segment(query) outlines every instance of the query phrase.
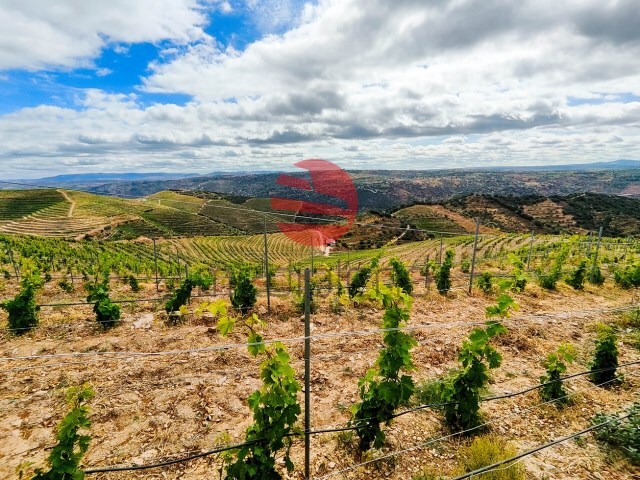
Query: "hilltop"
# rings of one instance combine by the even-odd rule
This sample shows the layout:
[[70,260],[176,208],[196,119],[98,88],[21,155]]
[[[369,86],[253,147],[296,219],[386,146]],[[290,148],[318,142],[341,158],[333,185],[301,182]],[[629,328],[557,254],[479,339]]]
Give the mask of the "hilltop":
[[[278,231],[277,223],[285,218],[272,215],[269,198],[205,192],[165,191],[132,200],[69,190],[42,189],[38,190],[0,190],[0,233],[70,238],[98,238],[112,240],[129,240],[141,237],[156,238],[207,236],[236,236]],[[581,233],[603,227],[607,236],[634,236],[640,232],[640,199],[593,193],[546,196],[536,195],[518,196],[483,195],[473,194],[458,196],[443,202],[411,204],[389,211],[369,211],[361,213],[351,231],[339,241],[339,246],[351,249],[376,248],[395,238],[402,243],[427,239],[441,232],[465,234],[474,232],[476,218],[481,217],[482,233],[520,233],[533,231],[547,234]],[[407,226],[430,232],[404,231]]]

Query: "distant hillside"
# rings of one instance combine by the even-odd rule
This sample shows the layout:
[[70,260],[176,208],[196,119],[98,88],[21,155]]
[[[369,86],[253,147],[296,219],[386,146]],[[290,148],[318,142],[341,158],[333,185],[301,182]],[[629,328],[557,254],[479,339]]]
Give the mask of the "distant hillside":
[[565,171],[588,170],[631,169],[636,169],[640,168],[640,161],[636,160],[628,160],[622,159],[620,160],[605,162],[595,162],[583,164],[546,165],[538,166],[526,166],[492,167],[480,168],[485,170],[500,171]]
[[78,174],[62,175],[47,177],[36,179],[18,179],[6,180],[7,183],[0,183],[0,190],[5,189],[28,189],[30,185],[45,186],[49,186],[53,188],[65,188],[82,189],[89,186],[95,186],[114,183],[125,182],[150,181],[165,181],[198,176],[194,174],[166,173],[88,173],[86,174]]
[[[264,214],[238,211],[238,208],[261,210],[268,209],[268,203],[259,199],[211,194],[199,197],[172,192],[161,192],[145,198],[131,200],[97,195],[76,191],[42,190],[0,190],[0,233],[8,233],[71,238],[97,237],[117,240],[143,237],[172,237],[206,235],[234,235],[262,233],[265,227]],[[266,227],[269,232],[277,231],[276,221],[272,218],[267,218]]]
[[396,211],[394,216],[421,227],[434,229],[441,225],[449,225],[450,232],[452,221],[461,230],[469,232],[473,231],[473,219],[480,217],[482,226],[506,232],[525,232],[533,230],[539,233],[583,233],[589,230],[596,230],[602,226],[606,235],[623,237],[640,235],[640,199],[600,194],[584,193],[564,196],[543,197],[538,195],[524,196],[512,196],[470,195],[458,197],[439,205],[418,205]]
[[[269,198],[255,198],[207,192],[188,192],[166,191],[138,199],[124,199],[75,191],[47,189],[0,191],[0,233],[24,234],[48,237],[123,239],[134,239],[140,237],[175,237],[243,235],[278,231],[278,223],[284,219],[271,214]],[[429,238],[441,232],[465,234],[474,232],[476,216],[482,219],[482,233],[509,232],[578,233],[603,227],[607,236],[640,236],[640,199],[591,193],[547,197],[538,195],[510,196],[469,194],[438,203],[418,204],[398,209],[394,213],[370,211],[359,215],[356,224],[339,242],[339,247],[354,249],[380,247],[392,240],[401,243]],[[406,231],[407,226],[431,232]]]
[[[474,194],[485,194],[499,196],[528,196],[537,195],[542,196],[567,195],[586,192],[640,197],[640,169],[623,169],[563,171],[473,171],[463,170],[421,171],[350,171],[359,194],[360,211],[377,210],[395,210],[401,205],[415,202],[434,203],[445,202],[456,196]],[[210,191],[250,197],[290,196],[292,192],[276,183],[278,173],[235,176],[186,178],[168,181],[121,182],[91,188],[93,192],[129,196],[146,196],[165,190],[185,190]]]

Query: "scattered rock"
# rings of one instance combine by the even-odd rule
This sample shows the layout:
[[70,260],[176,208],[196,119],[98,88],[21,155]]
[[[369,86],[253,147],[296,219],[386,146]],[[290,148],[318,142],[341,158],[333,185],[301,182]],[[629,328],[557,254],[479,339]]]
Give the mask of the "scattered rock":
[[154,317],[152,313],[148,313],[143,315],[139,318],[133,322],[133,329],[142,329],[147,330],[151,329],[153,322]]

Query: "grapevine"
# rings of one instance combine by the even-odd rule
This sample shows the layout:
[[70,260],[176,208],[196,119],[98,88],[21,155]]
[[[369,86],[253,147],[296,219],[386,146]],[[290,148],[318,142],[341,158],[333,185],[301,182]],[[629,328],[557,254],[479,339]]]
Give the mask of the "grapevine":
[[591,284],[599,286],[604,284],[605,280],[605,278],[602,273],[601,269],[598,265],[594,265],[588,278],[588,279]]
[[14,299],[0,303],[0,308],[7,310],[9,328],[13,330],[16,335],[24,334],[37,325],[38,321],[37,315],[40,309],[36,303],[35,296],[37,292],[43,285],[39,270],[33,262],[25,260],[23,264],[23,272],[24,276],[21,282],[21,290]]
[[355,405],[350,424],[356,427],[356,432],[360,440],[359,444],[360,450],[365,451],[372,446],[378,448],[383,445],[385,437],[381,424],[390,422],[395,411],[399,406],[409,401],[416,387],[411,376],[402,373],[415,369],[409,350],[416,345],[415,339],[410,335],[397,329],[406,325],[413,299],[398,287],[389,288],[383,285],[367,293],[367,297],[379,300],[385,308],[383,319],[383,328],[388,330],[383,337],[385,347],[380,352],[374,368],[369,370],[364,377],[359,380],[358,388],[361,401]]
[[88,284],[84,286],[90,294],[86,297],[88,302],[94,303],[93,310],[96,315],[97,320],[103,328],[109,328],[114,326],[120,318],[120,307],[112,302],[109,297],[109,279],[108,274],[105,274],[102,281],[94,284]]
[[449,291],[451,287],[451,269],[453,265],[453,261],[454,253],[452,250],[447,250],[445,254],[445,258],[441,265],[435,269],[435,281],[438,292],[442,295],[446,295]]
[[599,330],[595,344],[595,349],[594,356],[590,365],[592,373],[590,377],[595,384],[608,384],[616,380],[616,370],[618,366],[618,358],[617,337],[613,330],[610,326],[600,325]]
[[569,277],[565,279],[565,282],[576,290],[583,290],[586,277],[586,273],[587,267],[586,261],[582,261],[577,268],[573,271]]
[[87,403],[94,395],[93,391],[87,384],[83,386],[69,389],[66,395],[68,405],[71,409],[58,426],[57,444],[52,450],[47,461],[49,470],[36,469],[32,480],[81,480],[85,478],[85,474],[80,468],[80,463],[89,446],[90,436],[85,434],[81,434],[80,431],[89,429],[91,425]]
[[567,364],[572,363],[575,356],[575,350],[573,346],[569,344],[563,344],[558,347],[556,352],[549,354],[543,362],[546,371],[545,375],[540,377],[541,384],[543,384],[540,390],[540,395],[543,401],[558,401],[565,404],[568,398],[560,377],[567,371]]
[[[502,361],[500,353],[489,343],[493,337],[507,332],[506,328],[496,320],[491,320],[486,323],[486,328],[475,328],[464,342],[458,357],[461,367],[442,383],[441,392],[441,401],[449,404],[444,407],[445,418],[450,428],[465,430],[476,427],[481,423],[479,411],[480,395],[489,380],[489,370],[499,367]],[[486,308],[486,314],[488,318],[507,318],[511,309],[517,309],[517,305],[509,295],[503,294],[498,299],[497,304]]]
[[257,289],[251,280],[249,269],[245,268],[238,268],[233,273],[233,280],[235,287],[231,295],[231,302],[234,308],[238,309],[244,316],[255,304],[256,302]]
[[490,294],[493,290],[493,278],[490,272],[483,272],[478,279],[478,287],[486,294]]
[[636,288],[640,287],[640,263],[635,265],[628,266],[624,269],[620,270],[616,270],[614,273],[614,280],[617,285],[624,289]]
[[509,259],[513,267],[512,276],[513,274],[513,282],[510,287],[512,291],[517,292],[524,292],[527,282],[527,278],[525,274],[525,267],[524,263],[521,258],[514,254],[510,254]]
[[410,295],[413,290],[413,284],[410,277],[409,272],[406,267],[405,264],[396,258],[393,258],[389,261],[392,268],[392,278],[394,285],[402,289],[405,293]]
[[562,268],[568,254],[567,250],[563,248],[559,253],[550,270],[545,272],[540,267],[537,271],[538,280],[541,287],[550,290],[555,290],[557,282],[559,281],[562,275]]
[[225,301],[220,300],[201,306],[218,318],[217,328],[224,337],[230,334],[238,323],[248,331],[248,352],[255,357],[261,355],[265,357],[260,366],[260,376],[263,382],[261,387],[249,396],[248,403],[253,415],[253,424],[247,428],[245,435],[245,445],[233,452],[232,458],[226,458],[226,480],[281,479],[282,477],[276,469],[276,455],[283,450],[285,467],[290,472],[295,468],[290,458],[291,434],[300,432],[295,427],[301,409],[297,399],[300,386],[295,377],[295,372],[290,364],[290,357],[285,345],[279,342],[266,346],[263,342],[263,337],[257,330],[265,324],[254,314],[247,317],[235,318],[228,316],[228,308]]
[[350,298],[354,298],[357,295],[363,293],[366,286],[370,278],[373,271],[377,268],[379,261],[379,256],[372,259],[369,265],[367,265],[359,269],[354,275],[348,288]]
[[132,292],[137,293],[141,290],[140,286],[138,281],[134,275],[129,275],[127,279],[127,281],[130,287]]

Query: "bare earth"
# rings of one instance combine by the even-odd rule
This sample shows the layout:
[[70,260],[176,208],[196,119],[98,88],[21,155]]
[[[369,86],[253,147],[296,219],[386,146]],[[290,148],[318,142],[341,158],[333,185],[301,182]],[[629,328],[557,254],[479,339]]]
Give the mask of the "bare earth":
[[[160,308],[143,304],[125,307],[126,318],[123,324],[106,333],[97,329],[89,307],[43,308],[41,326],[26,337],[5,337],[0,344],[0,357],[86,352],[88,356],[1,362],[0,427],[0,478],[17,478],[15,471],[20,462],[31,461],[41,465],[54,441],[55,427],[65,413],[64,390],[70,386],[89,381],[97,393],[92,403],[92,441],[84,463],[88,467],[136,463],[140,464],[217,446],[222,432],[229,432],[232,442],[243,441],[243,431],[250,422],[246,398],[260,385],[258,363],[243,348],[146,357],[127,354],[96,356],[93,352],[152,352],[200,348],[245,342],[241,334],[222,339],[205,320],[193,317],[184,325],[168,328],[157,313],[150,329],[134,328],[132,322]],[[615,321],[619,316],[593,311],[632,304],[634,300],[630,293],[610,287],[575,293],[563,283],[557,292],[544,292],[532,284],[518,299],[522,309],[507,324],[511,332],[496,343],[504,357],[503,366],[494,372],[490,394],[514,392],[536,384],[543,371],[539,361],[565,340],[574,344],[580,356],[568,373],[585,370],[592,348],[596,321]],[[582,377],[568,383],[575,402],[562,411],[548,405],[535,408],[541,401],[537,392],[484,404],[482,408],[492,431],[515,443],[521,451],[587,427],[593,413],[618,411],[636,400],[640,382],[638,366],[622,370],[627,381],[619,388],[608,390],[595,387]],[[348,421],[350,407],[357,399],[357,381],[374,362],[382,340],[379,334],[315,339],[312,345],[312,422],[315,429]],[[434,379],[456,365],[457,348],[473,326],[464,323],[484,321],[484,309],[494,299],[477,294],[471,298],[459,290],[446,299],[419,286],[410,324],[437,324],[414,331],[420,345],[412,351],[417,367],[415,379]],[[633,470],[624,462],[607,463],[605,454],[590,435],[581,443],[572,441],[525,459],[530,479],[633,479]],[[428,467],[444,474],[456,474],[456,451],[466,440],[455,438],[337,475],[333,478],[410,479]],[[400,417],[387,430],[388,446],[373,456],[416,446],[447,433],[439,412],[425,411]],[[312,473],[314,478],[337,472],[362,461],[336,434],[316,435],[312,442]],[[324,304],[313,318],[313,334],[373,329],[380,325],[382,312],[372,306],[362,306],[334,316]],[[87,476],[101,480],[142,478],[185,479],[218,478],[218,460],[215,456],[161,469]],[[302,337],[304,328],[299,315],[292,311],[290,296],[274,299],[266,338]],[[285,478],[302,479],[303,463],[302,441],[296,441],[292,452],[297,471]],[[288,342],[302,383],[303,345],[298,341]],[[640,352],[624,342],[620,347],[620,363],[640,360]],[[141,295],[156,296],[153,284]],[[49,293],[47,300],[58,301],[61,295]]]

